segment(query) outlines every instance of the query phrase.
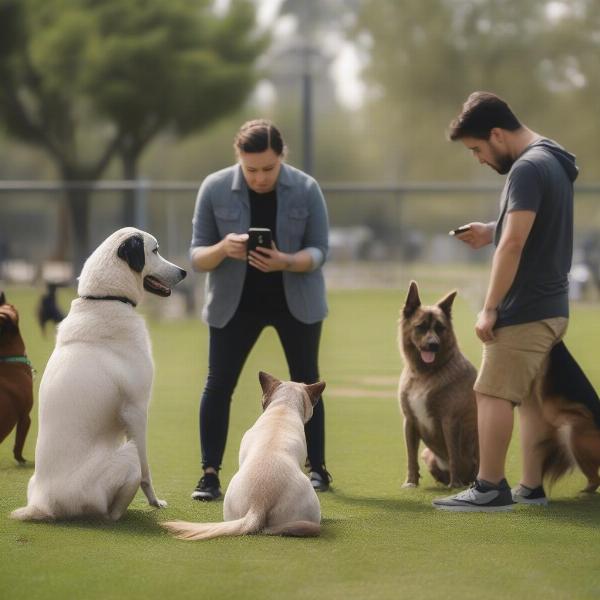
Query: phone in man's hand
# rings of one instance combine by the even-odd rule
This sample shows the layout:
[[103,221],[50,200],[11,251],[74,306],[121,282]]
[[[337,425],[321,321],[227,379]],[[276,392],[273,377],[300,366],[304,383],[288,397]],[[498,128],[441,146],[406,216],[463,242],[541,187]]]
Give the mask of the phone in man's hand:
[[468,225],[464,225],[457,228],[453,230],[449,231],[449,235],[452,236],[459,235],[466,232],[470,230],[472,228]]
[[256,250],[257,247],[263,247],[271,249],[272,245],[272,231],[268,228],[248,228],[248,237],[247,247],[248,253],[252,250]]

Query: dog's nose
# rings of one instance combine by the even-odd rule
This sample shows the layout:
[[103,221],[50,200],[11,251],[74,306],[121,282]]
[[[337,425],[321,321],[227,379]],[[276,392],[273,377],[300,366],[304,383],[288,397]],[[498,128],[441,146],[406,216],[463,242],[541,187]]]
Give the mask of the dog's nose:
[[433,352],[437,352],[439,349],[439,343],[430,343],[428,344],[427,345],[427,351]]
[[187,273],[184,269],[179,268],[180,272],[180,275],[182,280],[186,277]]

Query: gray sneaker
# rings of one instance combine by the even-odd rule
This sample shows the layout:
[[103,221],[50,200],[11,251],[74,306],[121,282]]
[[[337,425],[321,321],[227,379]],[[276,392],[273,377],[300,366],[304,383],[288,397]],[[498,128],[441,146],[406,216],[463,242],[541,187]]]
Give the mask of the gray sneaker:
[[540,505],[545,506],[549,504],[543,486],[540,486],[536,488],[530,488],[521,484],[511,490],[513,502],[534,505]]
[[432,504],[436,508],[442,510],[460,512],[502,512],[512,510],[514,504],[511,493],[511,489],[504,478],[497,486],[484,480],[476,480],[474,484],[466,490],[455,495],[434,500]]

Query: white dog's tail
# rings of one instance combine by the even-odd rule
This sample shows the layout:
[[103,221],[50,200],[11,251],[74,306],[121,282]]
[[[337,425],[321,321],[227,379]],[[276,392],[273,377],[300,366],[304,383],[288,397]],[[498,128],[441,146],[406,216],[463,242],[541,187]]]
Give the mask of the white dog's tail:
[[251,509],[244,517],[240,519],[218,523],[199,523],[180,521],[173,521],[161,523],[162,526],[179,539],[192,541],[196,540],[209,539],[222,536],[236,536],[257,533],[264,527],[266,514],[257,512]]
[[52,520],[52,517],[37,507],[33,505],[27,505],[29,506],[22,507],[15,510],[10,514],[10,517],[17,520],[26,521],[48,521]]

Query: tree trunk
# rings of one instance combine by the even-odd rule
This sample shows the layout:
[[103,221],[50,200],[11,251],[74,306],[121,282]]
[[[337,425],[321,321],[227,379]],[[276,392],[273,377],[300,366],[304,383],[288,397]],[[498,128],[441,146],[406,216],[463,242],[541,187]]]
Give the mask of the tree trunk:
[[85,188],[72,188],[68,187],[65,192],[70,219],[71,241],[71,258],[74,276],[78,277],[85,261],[91,252],[90,243],[90,229],[89,225],[90,205],[90,190]]
[[[136,226],[140,225],[136,221],[136,189],[127,189],[123,192],[122,215],[122,221],[121,225],[124,227],[129,226]],[[125,180],[134,183],[137,179],[137,154],[126,150],[121,152],[121,157],[123,168],[123,175]]]

